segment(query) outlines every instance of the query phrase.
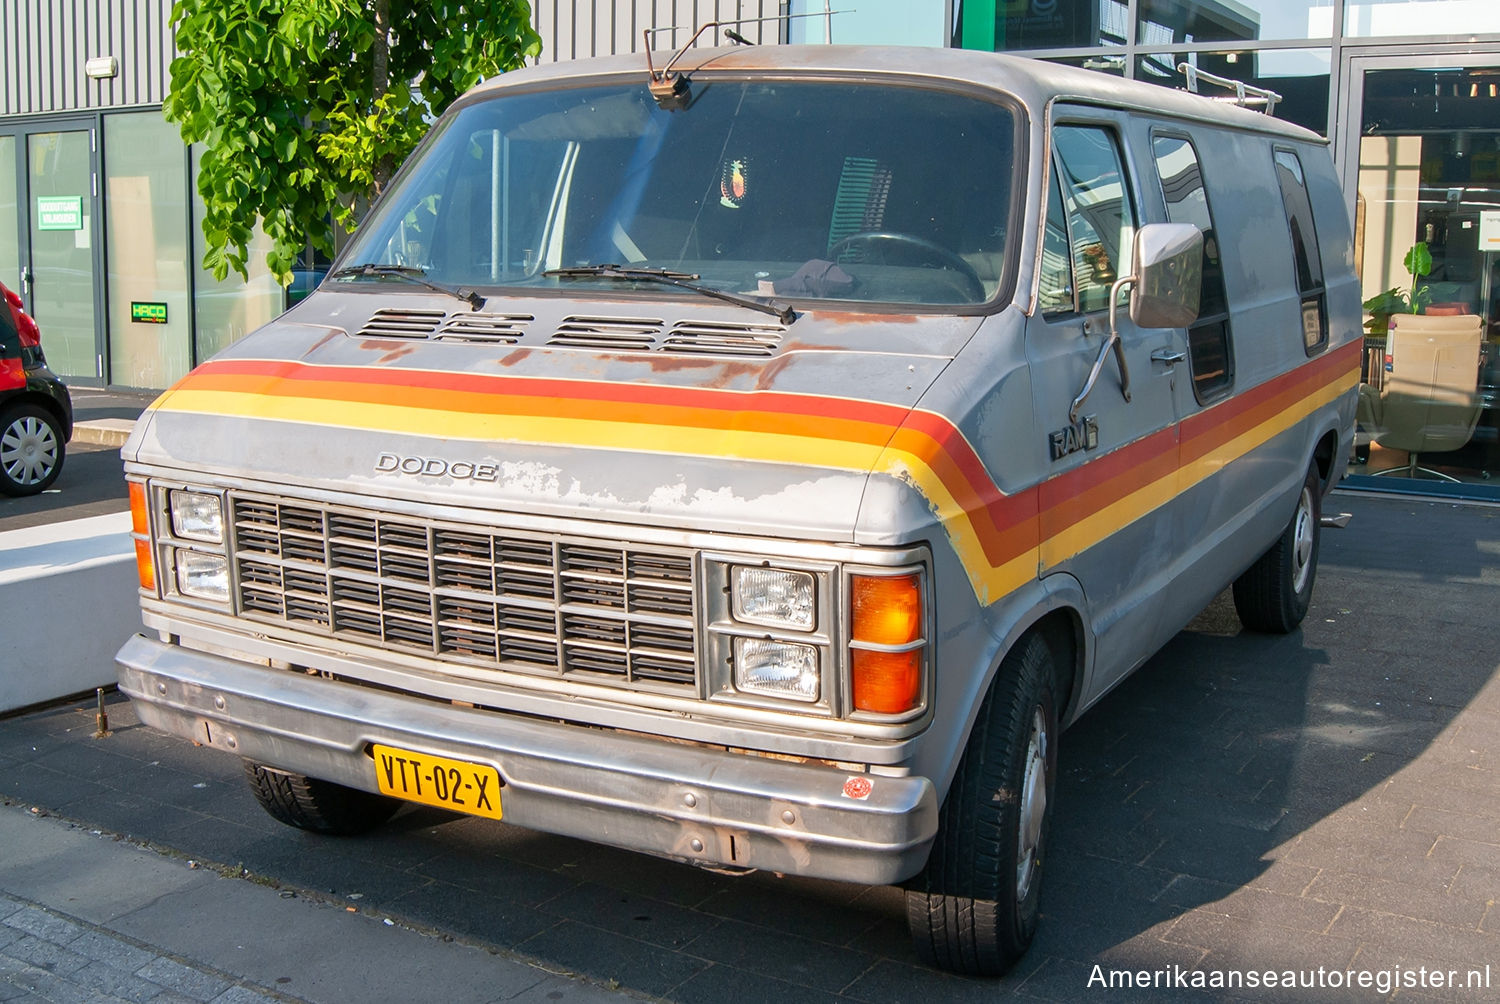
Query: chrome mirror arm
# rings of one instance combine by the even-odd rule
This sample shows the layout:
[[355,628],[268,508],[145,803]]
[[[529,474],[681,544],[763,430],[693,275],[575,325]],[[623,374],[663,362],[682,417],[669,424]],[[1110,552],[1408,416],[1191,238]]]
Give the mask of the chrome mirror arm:
[[1118,332],[1117,319],[1119,297],[1124,288],[1135,283],[1138,278],[1133,275],[1119,278],[1111,285],[1109,312],[1109,335],[1094,362],[1082,388],[1071,404],[1069,411],[1069,420],[1076,423],[1079,419],[1079,413],[1085,401],[1092,391],[1101,373],[1109,353],[1113,350],[1120,373],[1121,389],[1125,402],[1131,401],[1129,373],[1121,339]]

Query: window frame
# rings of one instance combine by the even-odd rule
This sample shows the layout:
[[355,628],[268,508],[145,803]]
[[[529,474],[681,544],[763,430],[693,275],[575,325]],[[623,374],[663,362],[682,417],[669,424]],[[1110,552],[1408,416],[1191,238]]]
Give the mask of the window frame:
[[[1305,354],[1310,357],[1320,354],[1329,347],[1326,276],[1323,266],[1315,215],[1301,159],[1294,148],[1281,144],[1272,144],[1272,165],[1281,197],[1292,256],[1293,281],[1299,293],[1299,309]],[[1302,270],[1297,260],[1299,227],[1294,218],[1296,214],[1288,196],[1288,185],[1285,176],[1291,172],[1284,167],[1280,159],[1282,154],[1289,156],[1295,166],[1295,191],[1305,212],[1311,234],[1300,244],[1304,254],[1311,253],[1307,269],[1311,283],[1304,288],[1302,281]],[[1317,340],[1309,340],[1311,312],[1315,312],[1318,335]]]
[[[1168,222],[1178,222],[1172,218],[1172,202],[1166,196],[1166,180],[1162,175],[1160,159],[1157,152],[1157,141],[1161,139],[1183,142],[1191,153],[1198,171],[1199,187],[1203,194],[1204,206],[1212,233],[1205,233],[1205,240],[1214,239],[1219,253],[1220,264],[1218,278],[1222,309],[1210,315],[1201,315],[1185,329],[1194,397],[1199,404],[1208,404],[1232,395],[1236,374],[1231,305],[1224,282],[1223,243],[1219,238],[1202,158],[1190,134],[1186,130],[1152,126],[1149,135],[1152,166],[1163,201],[1163,210]],[[1199,359],[1194,350],[1194,332],[1218,324],[1221,335],[1224,364],[1222,376],[1211,383],[1200,381],[1198,370]],[[1203,281],[1208,282],[1208,273],[1205,268]],[[1200,307],[1203,301],[1200,285]]]
[[1071,287],[1071,308],[1043,312],[1040,308],[1044,295],[1042,285],[1043,275],[1039,267],[1037,277],[1037,309],[1048,319],[1095,315],[1107,311],[1110,305],[1107,292],[1102,305],[1087,309],[1083,308],[1078,271],[1079,265],[1075,257],[1075,216],[1066,210],[1068,187],[1062,184],[1063,164],[1056,140],[1057,131],[1064,129],[1091,129],[1106,135],[1114,153],[1121,181],[1122,198],[1130,231],[1130,239],[1123,242],[1118,255],[1123,261],[1115,263],[1115,276],[1129,275],[1134,266],[1134,235],[1142,227],[1139,196],[1135,189],[1135,181],[1120,125],[1116,121],[1070,117],[1050,122],[1047,149],[1048,154],[1047,205],[1043,211],[1041,232],[1045,243],[1047,217],[1051,210],[1051,199],[1054,183],[1063,205],[1063,221],[1066,229],[1068,246],[1068,275]]

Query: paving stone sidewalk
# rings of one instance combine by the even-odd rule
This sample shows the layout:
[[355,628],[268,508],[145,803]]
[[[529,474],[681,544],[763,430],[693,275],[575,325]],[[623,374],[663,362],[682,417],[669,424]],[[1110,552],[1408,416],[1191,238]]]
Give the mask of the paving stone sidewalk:
[[429,1000],[595,1004],[622,999],[617,992],[518,960],[290,890],[242,880],[237,872],[142,847],[115,835],[50,816],[45,810],[0,801],[0,1002],[70,1004],[272,1004],[276,1002],[399,1004]]
[[212,1004],[265,1004],[288,999],[247,985],[226,975],[185,964],[55,912],[0,894],[0,1001],[96,1002],[126,1001],[135,1004],[171,1004],[182,1000]]

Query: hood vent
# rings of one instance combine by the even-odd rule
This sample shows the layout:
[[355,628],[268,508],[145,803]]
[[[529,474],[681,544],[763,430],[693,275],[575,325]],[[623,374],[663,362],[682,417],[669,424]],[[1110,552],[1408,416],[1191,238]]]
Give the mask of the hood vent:
[[[668,329],[660,319],[574,315],[564,318],[545,344],[550,347],[598,349],[623,352],[658,352],[678,354],[768,357],[776,354],[786,330],[783,325],[692,320],[677,321]],[[507,345],[520,343],[535,319],[532,314],[522,314],[382,308],[358,332],[358,337],[381,339],[419,339]]]
[[418,310],[394,308],[382,308],[376,312],[358,333],[361,338],[428,338],[436,331],[447,315],[442,310]]
[[769,356],[774,354],[785,331],[783,326],[772,324],[762,325],[691,321],[681,321],[674,325],[661,344],[661,351],[673,352],[747,356]]
[[652,347],[663,326],[662,320],[568,316],[560,325],[548,342],[548,346],[598,348],[631,351],[647,351]]
[[359,337],[370,338],[436,339],[459,341],[513,344],[519,341],[527,326],[533,319],[532,315],[481,313],[463,311],[448,313],[438,310],[418,310],[382,307],[358,332]]
[[440,340],[505,344],[514,344],[519,341],[529,323],[534,319],[532,315],[459,312],[451,315],[434,337]]
[[784,326],[773,324],[746,324],[684,320],[676,323],[663,335],[663,321],[646,319],[571,316],[565,319],[547,343],[550,347],[598,348],[622,351],[656,351],[673,353],[764,357],[775,354],[785,330]]

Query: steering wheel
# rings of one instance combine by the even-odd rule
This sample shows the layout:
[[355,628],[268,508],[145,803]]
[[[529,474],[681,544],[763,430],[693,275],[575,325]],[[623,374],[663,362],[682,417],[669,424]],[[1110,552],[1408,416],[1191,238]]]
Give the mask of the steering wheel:
[[[856,246],[868,245],[892,248],[903,247],[907,255],[914,256],[923,253],[936,260],[942,266],[958,273],[968,286],[972,301],[979,302],[988,298],[983,281],[970,263],[953,251],[928,239],[902,232],[880,231],[866,231],[852,234],[838,241],[827,250],[829,258],[838,262],[842,253]],[[880,258],[885,261],[885,251],[881,250]]]

